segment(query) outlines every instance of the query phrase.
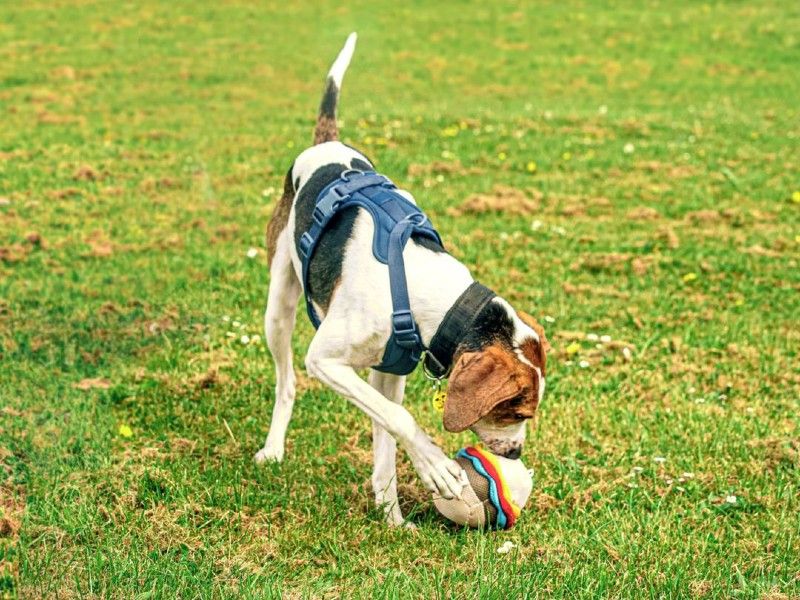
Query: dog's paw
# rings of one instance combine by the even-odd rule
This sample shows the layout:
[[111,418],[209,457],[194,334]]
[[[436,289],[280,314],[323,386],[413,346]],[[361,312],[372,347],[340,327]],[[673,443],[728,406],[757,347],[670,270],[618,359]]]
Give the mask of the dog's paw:
[[408,450],[412,462],[419,475],[424,486],[430,491],[438,494],[444,499],[461,498],[463,488],[467,477],[460,465],[446,456],[424,433],[420,432]]
[[284,456],[284,452],[283,448],[273,448],[265,446],[256,453],[254,457],[255,464],[261,464],[267,462],[281,462]]

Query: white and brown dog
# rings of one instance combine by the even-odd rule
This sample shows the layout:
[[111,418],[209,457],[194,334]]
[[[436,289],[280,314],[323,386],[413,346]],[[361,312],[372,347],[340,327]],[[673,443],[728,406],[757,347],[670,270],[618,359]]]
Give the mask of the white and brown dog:
[[[382,506],[391,525],[404,523],[397,501],[395,466],[397,441],[406,450],[425,487],[447,499],[461,494],[463,470],[436,446],[402,405],[406,377],[371,370],[367,382],[356,371],[379,364],[390,336],[392,307],[387,265],[377,260],[372,251],[374,223],[370,213],[355,206],[339,212],[319,242],[309,264],[308,294],[321,321],[305,358],[307,371],[366,413],[373,421],[374,470],[372,480],[377,505]],[[266,339],[275,363],[276,375],[275,403],[266,444],[255,456],[256,461],[282,461],[287,428],[296,398],[291,343],[298,299],[303,291],[299,237],[310,227],[311,215],[320,192],[347,170],[374,171],[373,163],[360,152],[338,141],[336,110],[341,83],[355,47],[356,35],[351,33],[328,75],[312,145],[298,156],[286,175],[283,192],[267,227],[270,282],[265,318]],[[525,439],[526,421],[533,416],[545,390],[545,351],[548,346],[541,326],[528,315],[517,311],[506,301],[496,295],[472,315],[449,356],[437,357],[451,366],[444,410],[444,425],[448,431],[472,430],[493,453],[517,459]],[[432,240],[413,236],[402,252],[406,267],[408,299],[423,342],[428,346],[450,310],[474,282],[469,270]],[[414,201],[410,193],[399,191],[407,199]]]

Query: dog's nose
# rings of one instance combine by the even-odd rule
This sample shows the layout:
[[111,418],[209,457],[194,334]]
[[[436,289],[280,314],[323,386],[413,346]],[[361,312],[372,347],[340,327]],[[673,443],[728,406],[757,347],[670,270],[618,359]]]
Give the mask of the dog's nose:
[[514,447],[509,450],[502,455],[505,457],[514,460],[518,459],[521,455],[521,447]]

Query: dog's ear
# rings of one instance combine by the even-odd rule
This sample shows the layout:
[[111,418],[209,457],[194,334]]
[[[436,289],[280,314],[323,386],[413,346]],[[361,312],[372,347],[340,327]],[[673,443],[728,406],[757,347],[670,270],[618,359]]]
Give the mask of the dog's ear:
[[519,379],[519,372],[514,363],[516,359],[496,343],[480,351],[462,353],[458,358],[451,374],[444,406],[443,423],[446,430],[452,432],[459,432],[465,430],[487,414],[499,404],[513,398],[521,393],[523,388]]

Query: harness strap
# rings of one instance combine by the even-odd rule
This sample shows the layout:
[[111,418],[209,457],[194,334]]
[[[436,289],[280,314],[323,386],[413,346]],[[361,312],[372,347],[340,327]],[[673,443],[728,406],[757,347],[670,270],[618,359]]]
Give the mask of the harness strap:
[[424,368],[434,377],[439,379],[447,377],[452,367],[453,357],[455,352],[465,333],[470,330],[480,312],[496,295],[493,291],[475,280],[459,297],[454,304],[448,311],[433,337],[425,356]]
[[[373,240],[373,255],[388,266],[392,308],[391,322],[392,332],[384,353],[381,364],[373,368],[381,371],[402,375],[410,373],[417,365],[426,349],[411,310],[403,254],[404,247],[414,232],[441,243],[439,236],[428,219],[415,205],[399,194],[390,180],[373,172],[346,171],[319,194],[312,216],[311,227],[303,233],[298,242],[308,315],[315,328],[320,325],[320,320],[312,304],[308,284],[309,266],[316,246],[325,229],[337,211],[352,206],[364,208],[370,212],[375,222],[375,234]],[[383,230],[389,232],[388,243],[384,253],[379,242],[381,236],[380,229],[388,216],[389,221]]]
[[409,238],[417,226],[422,224],[427,219],[421,212],[404,218],[396,224],[391,233],[388,251],[388,261],[390,281],[390,287],[393,310],[392,317],[392,330],[395,342],[398,346],[415,352],[418,361],[425,348],[423,343],[415,320],[411,312],[403,254],[403,250]]

